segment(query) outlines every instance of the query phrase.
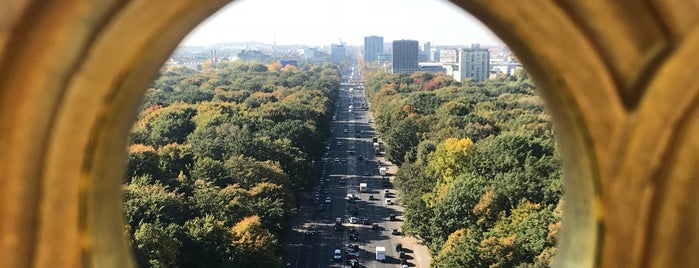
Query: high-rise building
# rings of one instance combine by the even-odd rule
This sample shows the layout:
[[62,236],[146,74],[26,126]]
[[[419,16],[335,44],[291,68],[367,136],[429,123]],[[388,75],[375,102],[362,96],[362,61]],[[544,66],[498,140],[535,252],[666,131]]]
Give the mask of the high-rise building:
[[346,53],[345,46],[342,44],[338,45],[336,44],[332,44],[331,47],[331,53],[330,57],[332,62],[337,64],[343,61],[346,57]]
[[454,75],[456,80],[460,82],[469,77],[473,78],[474,81],[481,82],[489,78],[490,70],[490,53],[488,49],[484,48],[480,48],[480,44],[474,44],[469,48],[463,48],[459,50],[459,71]]
[[383,53],[383,37],[379,36],[368,36],[364,38],[364,53],[363,58],[365,62],[369,62],[374,63],[378,61],[378,54]]
[[430,61],[430,57],[431,43],[429,42],[425,42],[423,45],[422,51],[419,54],[419,62],[425,62]]
[[418,41],[414,40],[395,40],[392,45],[393,50],[392,59],[393,63],[392,64],[393,73],[412,73],[418,70],[418,62],[419,46]]

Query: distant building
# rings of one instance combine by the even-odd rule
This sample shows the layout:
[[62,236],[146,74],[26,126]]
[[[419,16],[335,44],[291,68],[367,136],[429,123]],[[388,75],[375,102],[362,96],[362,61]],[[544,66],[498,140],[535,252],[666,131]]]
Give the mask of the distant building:
[[217,52],[215,48],[211,48],[210,53],[211,63],[214,64],[218,63],[218,61]]
[[318,49],[316,48],[304,48],[303,53],[304,58],[309,59],[314,59],[318,53]]
[[439,52],[440,54],[440,49],[436,48],[431,48],[430,52],[430,56],[429,61],[434,62],[440,62],[440,57]]
[[377,59],[378,63],[382,64],[387,62],[391,62],[392,60],[392,53],[380,53],[377,55]]
[[419,62],[425,62],[430,61],[430,57],[431,43],[429,42],[427,42],[423,44],[423,48],[419,54]]
[[455,48],[452,48],[448,49],[441,49],[439,52],[439,62],[446,65],[447,64],[456,64],[458,61],[458,50]]
[[379,36],[368,36],[364,38],[364,51],[363,58],[365,62],[375,63],[379,61],[378,59],[378,55],[383,52],[383,37]]
[[419,48],[418,41],[414,40],[397,40],[393,42],[392,69],[394,73],[412,73],[418,70],[418,58]]
[[346,50],[344,45],[343,44],[337,45],[339,44],[332,44],[331,47],[331,53],[330,57],[332,62],[337,64],[345,60],[346,56]]
[[495,47],[489,48],[490,54],[490,64],[491,70],[499,74],[504,74],[509,76],[514,75],[515,71],[522,68],[521,64],[512,52],[506,47],[502,46],[503,47]]
[[446,68],[440,63],[424,62],[420,62],[419,64],[418,71],[422,71],[430,73],[446,73]]
[[462,48],[459,52],[459,70],[454,75],[455,80],[460,82],[469,77],[475,81],[480,82],[487,80],[490,74],[490,53],[488,49],[482,48],[477,43],[468,48]]
[[256,50],[243,50],[237,54],[237,59],[242,60],[263,62],[270,58],[272,56],[263,53],[263,52]]

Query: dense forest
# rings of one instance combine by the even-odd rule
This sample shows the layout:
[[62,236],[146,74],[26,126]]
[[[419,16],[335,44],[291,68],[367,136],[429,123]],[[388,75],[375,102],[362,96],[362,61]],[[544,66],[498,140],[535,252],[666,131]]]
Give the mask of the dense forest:
[[313,185],[316,167],[323,150],[323,142],[329,135],[330,114],[339,90],[339,72],[335,65],[295,67],[289,64],[283,68],[278,63],[267,66],[254,62],[235,61],[206,66],[203,73],[184,68],[163,71],[147,92],[143,107],[132,130],[127,173],[124,187],[124,207],[128,233],[139,267],[276,267],[280,265],[281,246],[279,240],[296,206],[296,193]]
[[520,72],[511,77],[501,77],[481,83],[469,82],[457,83],[448,76],[428,73],[396,74],[377,72],[368,76],[366,88],[378,130],[386,145],[386,158],[400,166],[395,179],[405,213],[404,231],[419,238],[433,253],[432,267],[550,267],[555,248],[557,233],[561,226],[561,170],[550,119],[525,72]]

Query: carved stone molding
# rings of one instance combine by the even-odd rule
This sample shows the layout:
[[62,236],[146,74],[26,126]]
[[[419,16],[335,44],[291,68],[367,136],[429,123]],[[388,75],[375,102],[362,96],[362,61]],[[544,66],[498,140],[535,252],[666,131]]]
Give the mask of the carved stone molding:
[[[563,230],[556,263],[560,267],[699,267],[699,197],[699,170],[695,166],[699,161],[699,81],[695,74],[699,60],[699,33],[696,28],[699,2],[687,0],[518,0],[455,0],[457,4],[484,22],[517,54],[535,80],[553,117],[564,164],[566,201]],[[122,230],[121,187],[127,137],[145,88],[181,39],[195,26],[229,1],[221,0],[121,0],[2,0],[0,15],[0,267],[134,267]]]

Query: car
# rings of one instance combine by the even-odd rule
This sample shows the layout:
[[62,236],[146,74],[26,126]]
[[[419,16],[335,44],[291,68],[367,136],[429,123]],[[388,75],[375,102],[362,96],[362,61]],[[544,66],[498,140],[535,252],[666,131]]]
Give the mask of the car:
[[379,227],[378,223],[373,223],[372,225],[372,229],[375,230],[380,230],[380,225]]
[[369,172],[365,172],[364,175],[365,176],[370,176]]
[[324,210],[324,206],[321,204],[319,204],[316,208],[317,211],[322,211]]
[[374,196],[373,195],[369,195],[368,199],[371,200],[375,199],[374,198]]
[[342,259],[342,253],[341,249],[335,249],[334,253],[333,258],[335,261],[338,261]]
[[369,219],[367,218],[363,218],[362,220],[362,224],[365,225],[369,225],[370,223]]
[[363,158],[362,154],[361,156],[360,154],[357,158],[359,159],[357,160],[362,160]]
[[324,202],[327,203],[331,203],[331,199],[328,195],[328,198],[327,196]]
[[392,229],[392,230],[391,234],[394,235],[400,235],[400,231],[397,229]]
[[305,234],[309,236],[311,236],[315,234],[315,230],[311,228],[311,229],[306,230]]
[[397,243],[395,247],[396,251],[402,251],[403,247],[402,248],[402,243]]
[[395,221],[396,219],[396,215],[394,214],[390,214],[389,216],[389,220],[391,221]]
[[325,180],[325,182],[329,182],[332,180],[328,177],[326,177]]
[[327,194],[329,193],[329,189],[325,188],[327,189],[324,189],[324,193]]
[[404,259],[407,257],[404,251],[400,250],[399,252],[398,250],[399,256],[399,258]]
[[385,204],[387,205],[391,205],[392,203],[391,199],[387,198],[385,200]]
[[352,217],[348,218],[349,223],[355,224],[356,222],[357,224],[358,219],[355,217]]
[[340,159],[336,157],[334,160],[336,162],[340,162]]
[[346,251],[345,251],[348,256],[359,256],[359,251],[355,249],[351,248],[347,248]]
[[339,140],[337,143],[338,146],[341,146],[341,142]]

